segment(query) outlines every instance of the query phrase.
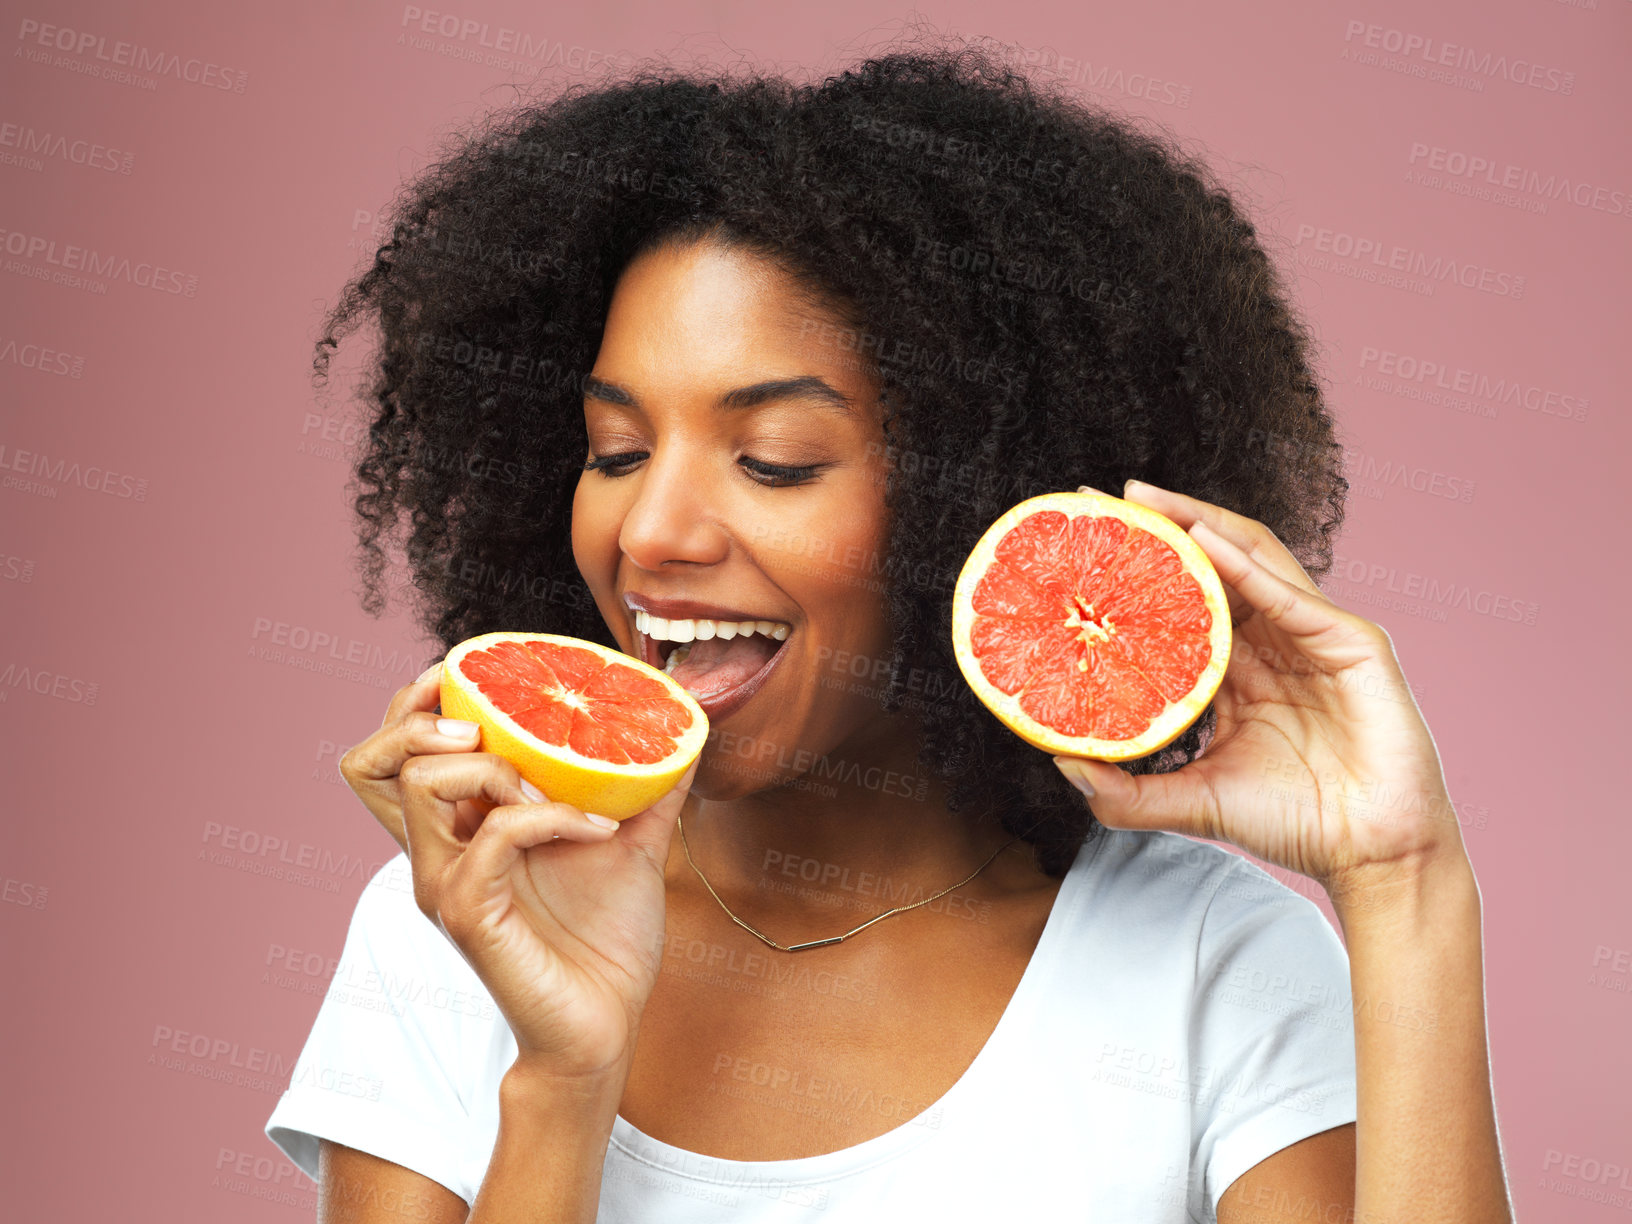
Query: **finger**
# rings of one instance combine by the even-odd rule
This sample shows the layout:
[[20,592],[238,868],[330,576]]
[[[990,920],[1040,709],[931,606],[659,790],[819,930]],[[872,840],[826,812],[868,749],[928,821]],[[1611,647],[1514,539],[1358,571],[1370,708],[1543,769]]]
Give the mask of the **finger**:
[[1125,484],[1124,497],[1157,511],[1187,530],[1199,519],[1217,534],[1253,557],[1273,573],[1319,598],[1326,598],[1297,560],[1273,532],[1257,521],[1202,500],[1135,480],[1130,480]]
[[1189,535],[1203,549],[1224,583],[1249,605],[1246,614],[1237,616],[1237,623],[1243,623],[1253,615],[1260,615],[1291,637],[1306,639],[1350,628],[1343,619],[1347,614],[1319,593],[1305,590],[1275,573],[1244,550],[1212,529],[1204,520],[1197,520],[1190,526]]
[[399,720],[412,710],[431,711],[439,702],[442,664],[439,660],[413,681],[399,689],[392,697],[381,725],[382,729]]
[[619,826],[614,820],[609,827],[596,822],[596,818],[564,803],[528,803],[496,807],[490,812],[462,854],[445,871],[439,893],[441,917],[452,935],[460,925],[482,915],[493,900],[509,895],[509,874],[526,850],[551,841],[600,842],[618,834]]
[[[410,757],[401,768],[401,806],[410,861],[417,884],[423,871],[427,880],[439,879],[448,865],[462,854],[492,809],[502,805],[535,801],[523,791],[515,766],[496,754],[461,753]],[[485,801],[493,807],[477,809],[469,801]]]
[[674,827],[685,805],[699,762],[695,759],[673,788],[645,810],[624,820],[620,838],[641,850],[661,870],[666,864]]
[[1112,763],[1058,755],[1053,759],[1063,775],[1087,796],[1094,817],[1109,828],[1168,831],[1211,840],[1221,840],[1217,798],[1194,767],[1168,774],[1131,775]]
[[394,725],[389,724],[347,752],[341,760],[341,773],[349,780],[359,782],[381,782],[396,778],[409,757],[441,753],[472,752],[479,744],[479,730],[474,723],[440,717],[423,709],[406,714]]

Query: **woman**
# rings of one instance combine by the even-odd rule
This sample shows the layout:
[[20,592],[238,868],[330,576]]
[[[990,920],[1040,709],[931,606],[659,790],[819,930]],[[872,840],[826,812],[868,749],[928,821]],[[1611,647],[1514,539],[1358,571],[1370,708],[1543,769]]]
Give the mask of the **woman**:
[[[855,1219],[883,1217],[1182,1220],[1509,1218],[1484,1046],[1478,896],[1436,753],[1383,630],[1319,593],[1346,492],[1332,425],[1274,272],[1229,198],[1158,140],[1032,85],[979,47],[886,54],[817,85],[651,73],[522,109],[466,142],[415,187],[378,257],[334,312],[318,361],[367,314],[382,326],[369,444],[357,467],[368,607],[381,607],[386,540],[402,517],[423,619],[446,647],[481,631],[528,628],[591,638],[665,665],[711,712],[711,743],[674,792],[620,826],[538,794],[462,724],[437,718],[438,667],[394,695],[380,729],[345,755],[343,776],[404,850],[359,901],[339,974],[267,1133],[320,1182],[325,1210],[357,1219]],[[951,580],[980,532],[1022,496],[1087,483],[1143,503],[1189,530],[1227,584],[1237,643],[1208,715],[1165,752],[1123,768],[1038,754],[989,716],[959,682],[949,642]],[[1227,841],[1325,886],[1344,927],[1348,955],[1314,906],[1239,857],[1178,834]],[[718,625],[755,622],[726,647]]]

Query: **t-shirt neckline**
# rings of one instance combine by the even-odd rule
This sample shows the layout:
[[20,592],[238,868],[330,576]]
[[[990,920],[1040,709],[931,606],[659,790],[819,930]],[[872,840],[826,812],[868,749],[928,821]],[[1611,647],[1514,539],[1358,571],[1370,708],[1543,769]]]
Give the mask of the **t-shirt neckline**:
[[896,1157],[927,1141],[936,1132],[921,1121],[938,1109],[945,1114],[976,1090],[986,1069],[998,1060],[1012,1033],[1023,1024],[1044,979],[1054,969],[1069,912],[1076,905],[1091,862],[1106,837],[1102,834],[1081,847],[1057,892],[1038,942],[1000,1018],[973,1061],[947,1091],[922,1113],[873,1138],[836,1151],[804,1157],[764,1161],[741,1161],[696,1153],[647,1136],[619,1113],[614,1119],[610,1142],[629,1158],[672,1175],[697,1181],[733,1185],[772,1183],[781,1185],[817,1183],[853,1174]]

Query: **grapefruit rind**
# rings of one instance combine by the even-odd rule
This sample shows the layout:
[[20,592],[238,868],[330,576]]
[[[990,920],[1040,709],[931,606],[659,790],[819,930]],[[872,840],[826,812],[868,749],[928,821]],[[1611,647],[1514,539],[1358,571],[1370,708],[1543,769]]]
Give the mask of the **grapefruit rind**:
[[[539,633],[497,632],[466,639],[447,653],[441,674],[441,715],[473,722],[480,728],[480,750],[504,757],[551,801],[563,802],[579,809],[623,820],[646,809],[671,790],[705,746],[709,727],[707,716],[691,694],[663,672],[618,650],[575,637]],[[465,655],[504,642],[546,642],[589,650],[609,661],[659,679],[673,697],[692,713],[692,724],[677,736],[674,752],[659,762],[614,764],[580,755],[567,746],[549,744],[522,728],[461,673],[457,664]]]
[[[996,717],[1027,742],[1049,753],[1109,761],[1131,760],[1156,752],[1180,736],[1202,715],[1221,684],[1229,660],[1232,641],[1231,617],[1223,584],[1209,558],[1186,532],[1166,516],[1136,503],[1102,494],[1057,491],[1027,499],[1008,510],[986,531],[967,558],[955,584],[951,634],[958,665],[971,689]],[[1013,528],[1032,515],[1052,510],[1071,517],[1109,514],[1156,537],[1174,549],[1192,578],[1198,583],[1212,618],[1208,636],[1211,656],[1187,695],[1167,705],[1138,737],[1118,740],[1071,736],[1038,722],[1020,708],[1021,694],[1007,695],[988,680],[970,646],[976,616],[972,603],[976,587],[993,562],[998,545]]]

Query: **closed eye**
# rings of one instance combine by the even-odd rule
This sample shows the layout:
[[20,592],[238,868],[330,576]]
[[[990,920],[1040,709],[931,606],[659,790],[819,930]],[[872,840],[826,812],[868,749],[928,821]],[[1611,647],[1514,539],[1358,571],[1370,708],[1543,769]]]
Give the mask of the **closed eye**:
[[[803,483],[814,478],[827,464],[816,464],[793,466],[771,464],[743,455],[738,462],[748,479],[767,487],[778,487]],[[649,456],[646,452],[633,451],[605,456],[596,456],[582,466],[584,471],[599,471],[605,478],[614,479],[629,475],[637,463]]]

